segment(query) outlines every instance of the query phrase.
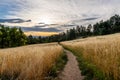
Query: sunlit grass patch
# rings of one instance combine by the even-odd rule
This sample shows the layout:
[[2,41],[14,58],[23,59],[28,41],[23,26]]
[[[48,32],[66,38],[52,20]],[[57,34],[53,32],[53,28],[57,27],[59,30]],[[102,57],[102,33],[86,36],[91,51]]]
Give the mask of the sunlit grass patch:
[[[120,73],[120,35],[118,34],[114,34],[112,35],[102,36],[86,38],[85,39],[81,41],[81,39],[76,40],[72,41],[65,42],[61,43],[67,48],[73,51],[76,56],[78,56],[78,60],[80,64],[80,67],[82,64],[83,73],[87,72],[91,73],[90,75],[93,79],[96,78],[98,80],[120,80],[120,75],[119,77]],[[88,80],[90,80],[90,76],[89,78]],[[87,75],[89,76],[88,73]]]
[[63,48],[56,43],[52,43],[52,44],[33,45],[20,47],[16,48],[4,49],[0,49],[0,79],[5,80],[17,80],[15,79],[20,80],[44,80],[46,76],[49,72],[52,67],[55,63],[57,59],[63,52]]

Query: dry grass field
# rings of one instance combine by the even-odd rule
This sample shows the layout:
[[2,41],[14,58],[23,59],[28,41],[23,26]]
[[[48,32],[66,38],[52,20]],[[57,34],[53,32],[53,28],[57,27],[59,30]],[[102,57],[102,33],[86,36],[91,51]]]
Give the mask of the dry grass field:
[[63,51],[62,47],[60,46],[56,43],[52,43],[48,44],[42,44],[25,46],[21,47],[5,49],[0,49],[0,78],[2,78],[2,80],[44,80],[45,77],[50,69],[54,64],[56,60]]
[[93,64],[100,70],[104,73],[104,75],[108,77],[109,79],[110,80],[120,80],[120,34],[118,33],[116,34],[108,35],[104,36],[92,37],[81,39],[79,39],[71,41],[63,42],[62,45],[63,45],[67,48],[73,51],[78,53],[79,54],[83,53],[82,54],[82,57],[87,61]]

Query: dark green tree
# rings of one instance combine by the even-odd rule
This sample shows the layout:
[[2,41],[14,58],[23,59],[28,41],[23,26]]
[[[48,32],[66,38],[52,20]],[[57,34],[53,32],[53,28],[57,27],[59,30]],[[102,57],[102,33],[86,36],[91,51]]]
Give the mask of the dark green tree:
[[15,28],[10,28],[6,26],[2,25],[0,25],[0,46],[1,48],[12,47],[20,46],[25,45],[27,41],[26,38],[26,37],[22,31],[23,30],[13,27]]

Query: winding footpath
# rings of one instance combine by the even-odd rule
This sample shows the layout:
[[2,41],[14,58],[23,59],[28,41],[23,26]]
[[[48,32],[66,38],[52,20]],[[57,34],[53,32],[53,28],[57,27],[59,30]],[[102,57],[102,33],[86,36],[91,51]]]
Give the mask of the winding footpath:
[[59,76],[59,80],[82,80],[85,78],[81,75],[81,71],[79,70],[78,63],[75,56],[72,54],[73,53],[67,50],[65,50],[66,54],[67,54],[68,60],[67,64],[66,64],[64,69],[62,73],[61,71],[61,74]]

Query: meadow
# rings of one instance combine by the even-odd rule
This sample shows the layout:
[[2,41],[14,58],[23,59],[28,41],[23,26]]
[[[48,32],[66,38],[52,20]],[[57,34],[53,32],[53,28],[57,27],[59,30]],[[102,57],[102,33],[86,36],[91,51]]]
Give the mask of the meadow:
[[85,79],[90,80],[120,80],[120,33],[118,33],[116,34],[109,35],[103,36],[92,37],[81,39],[79,39],[71,41],[62,42],[61,44],[66,48],[72,51],[77,57],[78,62],[79,60],[79,65],[83,67],[80,67],[80,69],[83,69],[83,72],[81,72],[87,76],[89,76],[89,77]]
[[63,52],[63,48],[56,43],[51,43],[47,44],[42,44],[32,45],[20,47],[4,49],[0,49],[0,79],[3,80],[44,80],[47,76],[49,72],[53,65],[55,65],[55,63],[57,59]]

